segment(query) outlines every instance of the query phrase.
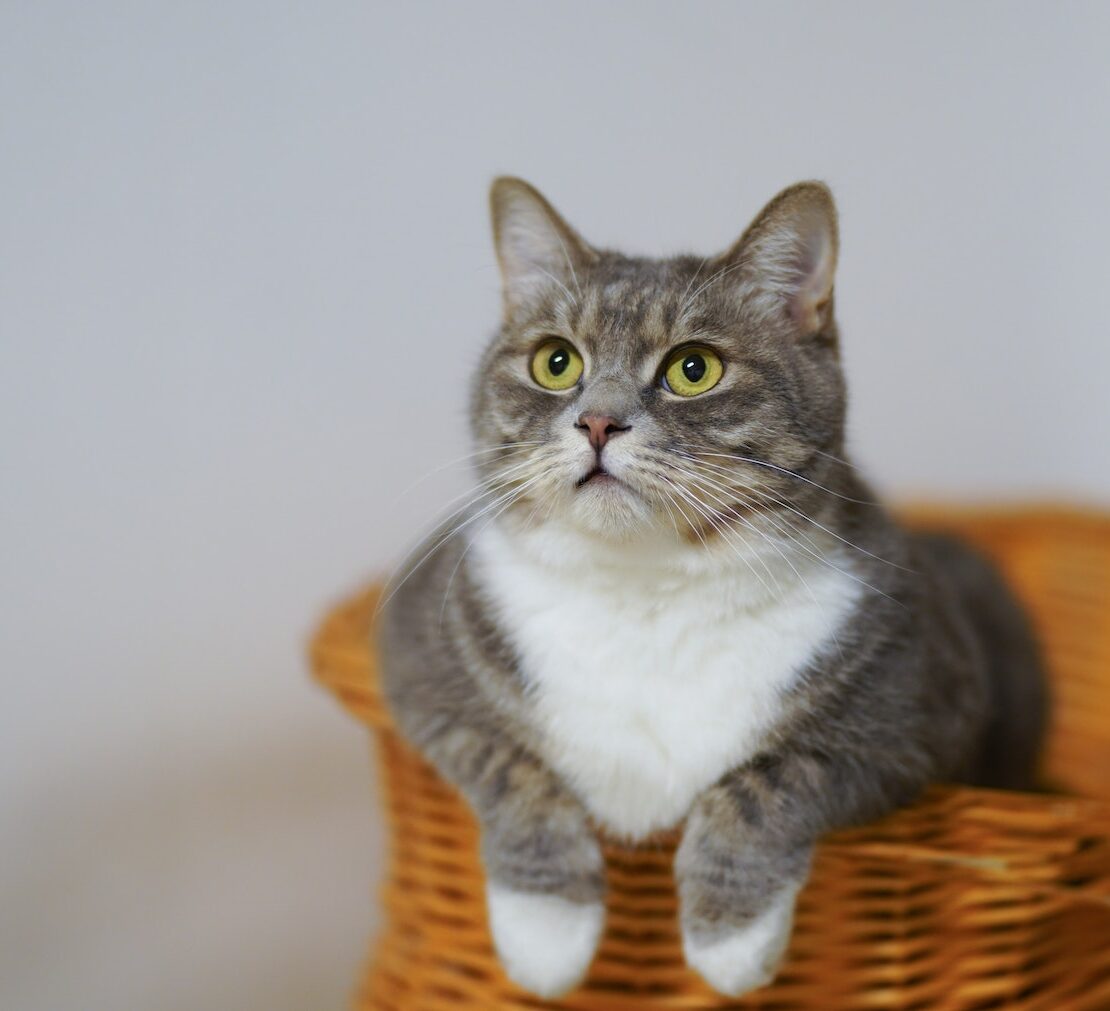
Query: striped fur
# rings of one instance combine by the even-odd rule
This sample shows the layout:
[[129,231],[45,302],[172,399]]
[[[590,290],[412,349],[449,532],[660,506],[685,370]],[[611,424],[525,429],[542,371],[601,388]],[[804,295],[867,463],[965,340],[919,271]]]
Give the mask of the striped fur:
[[[527,183],[500,179],[492,191],[494,226],[504,281],[504,320],[474,374],[471,419],[485,495],[414,554],[421,562],[398,572],[382,619],[386,691],[402,730],[467,798],[481,823],[495,941],[515,979],[544,996],[563,991],[584,974],[600,927],[604,884],[598,830],[636,837],[684,821],[676,866],[688,960],[720,991],[739,994],[770,980],[789,935],[794,896],[805,879],[814,842],[828,830],[879,816],[939,778],[1013,787],[1029,783],[1043,726],[1043,678],[1024,618],[990,566],[958,543],[904,532],[884,511],[844,454],[845,391],[831,289],[838,241],[834,205],[824,185],[804,182],[776,196],[732,249],[717,257],[650,260],[593,249]],[[695,344],[713,349],[725,364],[720,384],[697,397],[679,398],[659,382],[673,349]],[[529,375],[532,353],[553,336],[571,343],[585,362],[582,380],[564,393],[542,389]],[[614,418],[621,424],[598,455],[577,425],[583,413]],[[600,462],[610,476],[581,483]]]

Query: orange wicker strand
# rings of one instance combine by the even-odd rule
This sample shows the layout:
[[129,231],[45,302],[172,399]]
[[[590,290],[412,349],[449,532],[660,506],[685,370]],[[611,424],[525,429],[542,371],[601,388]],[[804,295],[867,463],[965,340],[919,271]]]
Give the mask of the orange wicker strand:
[[392,849],[382,896],[386,921],[355,1003],[363,1011],[497,1011],[546,1007],[582,1011],[761,1009],[1014,1009],[1018,1011],[1107,1011],[1110,1007],[1110,516],[1051,509],[998,511],[914,511],[913,519],[960,532],[994,556],[1033,614],[1052,670],[1055,705],[1044,774],[1060,794],[1027,795],[948,787],[932,789],[920,802],[874,825],[834,835],[820,845],[811,881],[802,892],[789,956],[776,983],[740,1001],[716,995],[684,966],[671,868],[674,836],[639,847],[606,846],[609,890],[606,935],[585,985],[559,1001],[546,1004],[520,991],[502,973],[488,938],[476,826],[466,806],[396,734],[377,690],[370,626],[377,595],[371,590],[333,611],[311,646],[314,671],[350,711],[374,730]]

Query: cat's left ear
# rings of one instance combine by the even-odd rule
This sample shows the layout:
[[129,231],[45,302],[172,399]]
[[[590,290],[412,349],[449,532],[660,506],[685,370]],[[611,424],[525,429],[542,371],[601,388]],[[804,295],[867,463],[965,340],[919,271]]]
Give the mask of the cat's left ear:
[[491,214],[495,246],[503,280],[503,290],[506,313],[510,314],[522,305],[535,300],[550,288],[578,291],[578,273],[598,256],[535,188],[519,178],[501,177],[493,182],[490,193]]
[[837,213],[831,190],[821,182],[810,181],[796,184],[779,193],[759,214],[740,240],[722,258],[735,273],[734,282],[742,297],[773,313],[784,312],[803,336],[821,333],[831,321],[833,288],[838,249]]

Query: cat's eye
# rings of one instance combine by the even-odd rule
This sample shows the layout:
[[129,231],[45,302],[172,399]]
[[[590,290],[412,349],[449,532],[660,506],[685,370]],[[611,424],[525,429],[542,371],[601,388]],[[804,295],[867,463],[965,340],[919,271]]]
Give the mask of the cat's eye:
[[687,347],[679,351],[669,359],[662,377],[662,385],[671,392],[684,397],[692,397],[708,391],[717,385],[723,374],[724,369],[722,361],[716,353],[706,347]]
[[531,372],[534,379],[543,388],[554,391],[568,390],[577,383],[583,372],[583,360],[576,350],[566,341],[552,340],[543,344],[534,354],[531,365]]

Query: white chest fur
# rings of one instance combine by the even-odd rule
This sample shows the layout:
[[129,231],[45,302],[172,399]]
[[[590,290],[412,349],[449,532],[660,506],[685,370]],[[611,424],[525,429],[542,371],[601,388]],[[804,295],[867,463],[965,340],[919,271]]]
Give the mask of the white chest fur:
[[680,821],[698,793],[755,752],[782,712],[782,695],[821,646],[830,641],[857,599],[858,584],[849,576],[825,565],[793,562],[804,578],[804,585],[784,563],[780,574],[770,569],[783,591],[781,601],[753,595],[753,571],[742,563],[693,572],[653,565],[640,554],[635,564],[620,565],[611,554],[600,561],[586,554],[567,563],[550,561],[563,547],[524,542],[493,526],[474,544],[477,572],[519,654],[531,698],[530,716],[542,741],[543,756],[577,793],[597,820],[616,832],[634,839]]

